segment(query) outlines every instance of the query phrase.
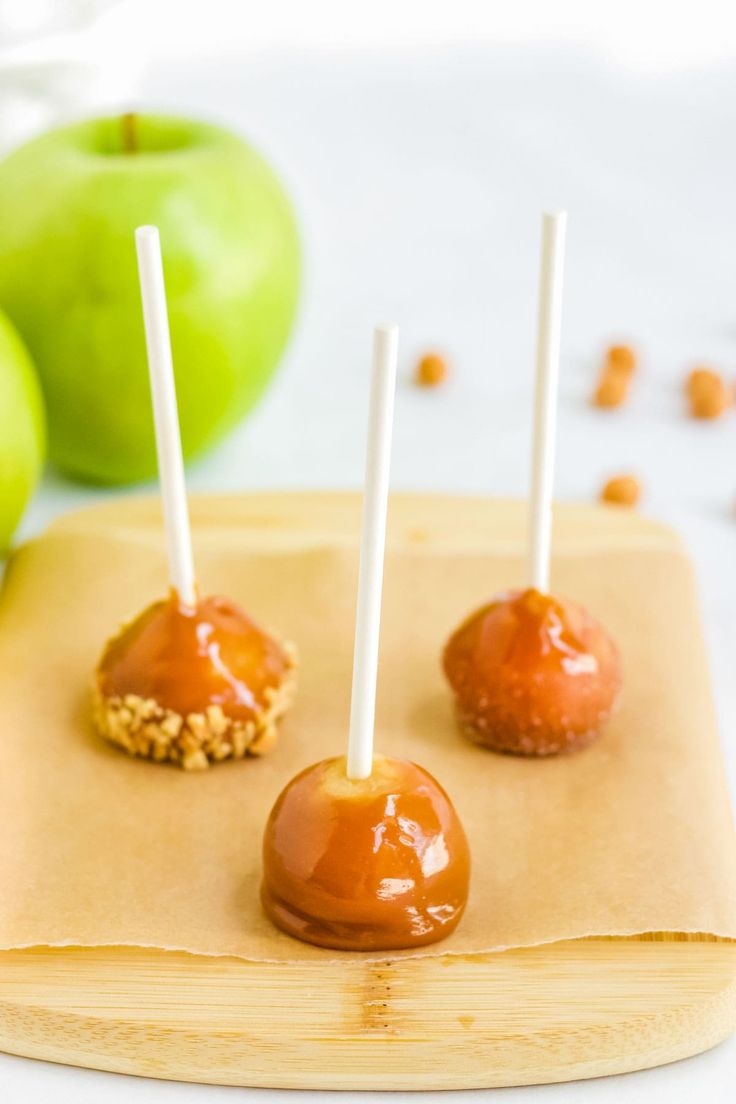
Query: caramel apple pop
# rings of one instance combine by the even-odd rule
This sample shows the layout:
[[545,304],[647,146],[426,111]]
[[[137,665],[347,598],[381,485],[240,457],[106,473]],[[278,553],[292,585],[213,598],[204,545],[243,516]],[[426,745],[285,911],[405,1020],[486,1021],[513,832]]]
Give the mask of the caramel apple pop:
[[553,476],[559,366],[565,213],[545,213],[543,220],[528,559],[528,588],[501,595],[469,616],[451,636],[443,653],[443,668],[453,691],[460,726],[472,740],[494,750],[528,756],[545,756],[580,748],[594,739],[614,707],[621,685],[620,659],[616,646],[598,621],[579,604],[551,595],[549,588]]
[[375,335],[358,589],[351,706],[347,756],[324,760],[309,767],[289,782],[274,804],[264,834],[262,896],[264,910],[276,926],[292,936],[323,947],[359,951],[385,951],[419,946],[441,940],[455,928],[466,904],[469,876],[469,853],[463,828],[447,794],[429,773],[414,763],[373,754],[375,703],[393,403],[396,377],[397,329],[377,328]]
[[275,740],[277,722],[289,704],[294,680],[294,648],[267,634],[227,597],[199,597],[195,579],[159,237],[156,227],[145,226],[135,231],[156,435],[157,453],[171,587],[167,597],[152,604],[124,627],[105,645],[94,678],[94,719],[101,735],[136,756],[179,764],[187,770],[204,769],[212,762],[264,753]]

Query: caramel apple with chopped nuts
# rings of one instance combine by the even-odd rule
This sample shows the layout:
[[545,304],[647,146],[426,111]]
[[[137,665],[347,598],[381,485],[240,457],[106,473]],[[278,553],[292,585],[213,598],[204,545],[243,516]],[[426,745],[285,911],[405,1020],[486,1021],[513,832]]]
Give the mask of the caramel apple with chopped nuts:
[[94,720],[101,735],[133,755],[159,762],[170,761],[188,770],[205,770],[211,762],[264,753],[274,741],[277,721],[288,706],[293,688],[294,650],[268,635],[228,598],[199,596],[195,577],[166,306],[163,265],[158,229],[150,225],[137,228],[135,235],[152,396],[170,582],[169,598],[151,604],[106,644],[94,677]]
[[107,643],[95,674],[95,718],[99,733],[131,754],[153,760],[174,762],[189,770],[205,769],[212,762],[266,753],[276,738],[276,724],[290,703],[294,683],[295,649],[269,636],[230,599],[219,597],[198,598],[195,605],[186,605],[172,589],[167,599],[152,604]]

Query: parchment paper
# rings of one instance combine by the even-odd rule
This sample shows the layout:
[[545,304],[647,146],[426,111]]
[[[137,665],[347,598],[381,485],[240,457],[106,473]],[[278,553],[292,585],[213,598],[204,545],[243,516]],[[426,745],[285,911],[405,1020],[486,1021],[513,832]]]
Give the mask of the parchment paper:
[[[88,685],[99,650],[118,624],[166,590],[163,544],[157,531],[133,523],[135,510],[123,502],[90,515],[82,526],[61,527],[18,551],[9,566],[0,605],[0,947],[128,944],[270,960],[319,959],[327,954],[276,932],[261,913],[258,900],[261,830],[273,800],[291,775],[319,758],[343,752],[348,714],[358,539],[310,542],[291,550],[284,535],[264,550],[224,499],[199,504],[196,553],[202,589],[232,595],[256,618],[297,642],[301,655],[300,688],[276,749],[267,758],[220,765],[201,775],[131,759],[96,738],[89,721]],[[621,644],[626,684],[620,710],[600,742],[578,755],[539,762],[499,756],[469,744],[457,733],[438,659],[446,635],[471,608],[521,579],[520,537],[463,549],[457,526],[450,549],[418,532],[413,543],[391,543],[387,554],[377,731],[378,749],[419,761],[442,780],[466,825],[473,854],[471,897],[465,918],[453,937],[419,954],[477,952],[589,935],[621,935],[654,931],[703,932],[736,938],[736,851],[722,771],[691,573],[686,558],[666,532],[608,540],[565,540],[563,515],[554,574],[556,590],[586,603]],[[466,515],[471,526],[478,504],[468,504]]]

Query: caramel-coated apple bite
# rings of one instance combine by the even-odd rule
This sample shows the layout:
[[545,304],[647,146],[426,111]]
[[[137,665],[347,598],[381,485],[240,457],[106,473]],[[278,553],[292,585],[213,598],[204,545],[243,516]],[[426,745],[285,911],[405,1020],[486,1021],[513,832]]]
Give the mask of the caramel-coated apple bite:
[[448,795],[427,771],[410,762],[376,755],[369,778],[350,780],[344,757],[321,761],[296,776],[280,794],[270,815],[264,834],[262,900],[266,913],[277,927],[301,940],[328,948],[358,951],[384,951],[424,946],[447,937],[458,924],[467,900],[470,862],[465,833]]
[[443,657],[444,670],[455,696],[458,719],[464,732],[474,741],[493,750],[527,756],[544,756],[574,750],[593,741],[615,706],[622,682],[619,650],[598,621],[580,605],[544,594],[532,588],[503,595],[469,616],[447,641]]
[[100,660],[94,678],[94,714],[99,733],[131,754],[153,760],[174,762],[189,770],[204,769],[212,762],[266,753],[276,738],[276,724],[290,704],[295,680],[295,649],[265,633],[231,600],[221,597],[198,598],[194,605],[186,605],[172,589],[167,599],[153,603],[108,642]]

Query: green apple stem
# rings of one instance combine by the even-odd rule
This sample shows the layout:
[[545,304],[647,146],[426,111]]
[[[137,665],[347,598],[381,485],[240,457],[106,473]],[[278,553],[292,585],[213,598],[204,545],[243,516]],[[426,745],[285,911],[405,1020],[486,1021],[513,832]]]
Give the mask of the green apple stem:
[[122,139],[122,145],[123,151],[127,154],[132,154],[138,152],[137,114],[133,112],[127,112],[122,115],[120,119]]

